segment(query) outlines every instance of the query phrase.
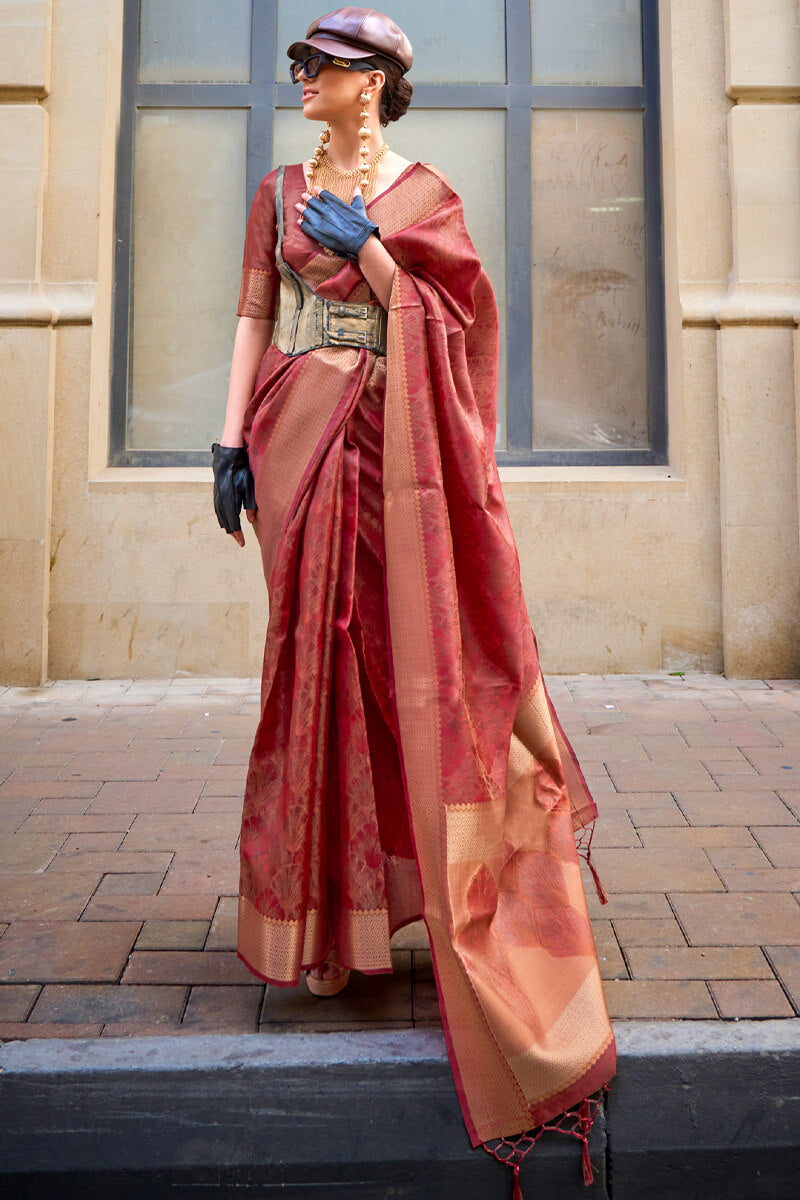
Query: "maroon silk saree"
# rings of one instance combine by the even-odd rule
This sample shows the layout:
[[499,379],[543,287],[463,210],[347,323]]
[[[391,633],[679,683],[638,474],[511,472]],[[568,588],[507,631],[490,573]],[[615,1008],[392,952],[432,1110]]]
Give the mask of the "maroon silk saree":
[[[519,561],[494,458],[498,321],[492,290],[464,226],[462,203],[438,171],[416,162],[368,207],[397,266],[390,303],[387,354],[336,346],[292,357],[267,348],[244,424],[258,506],[256,526],[270,602],[263,672],[261,716],[249,764],[242,819],[238,954],[252,972],[275,985],[292,986],[336,944],[342,964],[369,974],[391,971],[389,937],[402,925],[423,916],[429,934],[446,1042],[467,1129],[474,1145],[554,1126],[583,1140],[585,1181],[592,1179],[585,1141],[599,1100],[616,1069],[615,1046],[587,910],[578,852],[587,860],[597,808],[548,695],[521,586]],[[286,168],[284,258],[321,296],[375,302],[357,266],[324,252],[298,228],[293,205],[304,187],[301,165]],[[276,306],[274,171],[263,180],[250,211],[239,314],[272,317]],[[524,1151],[517,1141],[498,1148],[513,1166]]]

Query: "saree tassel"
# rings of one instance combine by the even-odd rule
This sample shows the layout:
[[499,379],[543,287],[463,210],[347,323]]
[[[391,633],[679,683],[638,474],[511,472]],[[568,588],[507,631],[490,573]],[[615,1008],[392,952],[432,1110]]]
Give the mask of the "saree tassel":
[[523,1135],[512,1138],[499,1138],[497,1147],[484,1142],[482,1147],[499,1162],[513,1171],[514,1181],[513,1185],[512,1200],[524,1200],[520,1180],[520,1166],[526,1155],[535,1145],[542,1131],[535,1136]]
[[598,875],[590,856],[590,851],[587,847],[586,862],[590,869],[595,886],[596,891],[600,904],[603,905],[608,903],[608,897],[601,883]]
[[588,1139],[594,1117],[590,1113],[589,1099],[584,1099],[580,1104],[579,1115],[580,1136],[582,1141],[582,1161],[584,1185],[591,1185],[594,1181],[593,1171],[588,1148]]
[[[591,860],[591,844],[595,831],[595,821],[590,821],[586,830],[582,830],[577,841],[578,852],[585,861],[595,882],[595,891],[601,904],[608,904],[608,898],[595,868],[595,864]],[[584,836],[588,831],[588,837],[583,846]]]
[[598,898],[601,905],[608,904],[608,897],[601,883],[591,858],[591,844],[594,831],[594,818],[576,836],[576,847],[580,856],[585,860],[591,872]]
[[484,1149],[499,1162],[513,1170],[514,1178],[512,1200],[523,1200],[519,1176],[520,1166],[525,1157],[535,1146],[545,1130],[564,1133],[582,1141],[582,1170],[584,1184],[588,1186],[594,1182],[594,1175],[588,1149],[588,1139],[594,1119],[609,1088],[608,1082],[601,1085],[596,1098],[590,1099],[586,1097],[567,1110],[551,1123],[544,1123],[526,1134],[495,1139],[496,1145],[485,1142],[481,1143]]
[[583,1142],[582,1160],[583,1164],[583,1177],[584,1183],[586,1186],[593,1184],[594,1178],[588,1147],[588,1139],[584,1137]]

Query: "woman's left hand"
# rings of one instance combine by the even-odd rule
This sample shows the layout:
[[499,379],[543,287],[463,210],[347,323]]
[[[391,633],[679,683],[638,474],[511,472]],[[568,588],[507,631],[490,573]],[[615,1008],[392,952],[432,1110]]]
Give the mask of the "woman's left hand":
[[304,203],[295,205],[301,215],[298,222],[305,233],[332,251],[355,262],[361,248],[370,236],[374,234],[380,239],[379,227],[367,217],[365,203],[361,192],[357,190],[350,205],[329,191],[315,188],[313,195],[303,192]]
[[214,507],[220,526],[237,541],[240,546],[244,546],[244,536],[241,529],[240,513],[243,506],[249,522],[254,523],[257,508],[254,481],[249,465],[247,447],[231,447],[215,442],[212,446],[212,464],[214,481],[213,494]]

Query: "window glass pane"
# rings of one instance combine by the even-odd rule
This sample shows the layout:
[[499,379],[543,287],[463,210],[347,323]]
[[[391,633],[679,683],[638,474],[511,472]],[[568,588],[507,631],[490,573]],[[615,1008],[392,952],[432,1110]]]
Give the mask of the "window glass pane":
[[641,0],[531,0],[532,78],[536,84],[604,84],[634,85],[642,82],[641,19]]
[[140,19],[139,80],[146,83],[191,82],[248,82],[250,78],[251,0],[141,0]]
[[[444,172],[463,201],[468,230],[494,288],[499,311],[500,335],[497,448],[506,446],[506,337],[505,112],[489,110],[425,110],[412,108],[400,121],[387,127],[386,138],[393,150],[412,161],[430,162]],[[304,119],[300,110],[276,110],[274,127],[273,164],[290,163],[309,157],[320,127]]]
[[[394,0],[387,8],[390,16],[405,32],[412,44],[415,59],[408,76],[412,83],[464,83],[505,82],[505,5],[503,0],[438,0],[434,5],[428,0]],[[317,0],[279,0],[276,80],[288,80],[288,60],[286,50],[294,41],[301,40],[312,21],[325,11]]]
[[541,111],[532,114],[533,176],[532,217],[533,248],[533,302],[534,444],[536,448],[585,448],[640,447],[648,446],[645,257],[641,113],[624,111]]
[[136,127],[134,178],[135,216],[132,309],[132,382],[129,409],[128,445],[132,448],[205,449],[221,434],[235,328],[245,222],[246,110],[152,109],[139,111]]

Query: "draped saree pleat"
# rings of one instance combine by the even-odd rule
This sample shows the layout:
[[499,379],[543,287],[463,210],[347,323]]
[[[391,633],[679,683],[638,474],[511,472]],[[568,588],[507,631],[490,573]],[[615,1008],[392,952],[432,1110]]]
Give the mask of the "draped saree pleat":
[[[343,964],[367,972],[391,971],[391,932],[422,915],[428,929],[447,1045],[467,1129],[474,1144],[527,1131],[584,1101],[616,1073],[615,1047],[587,910],[576,839],[590,833],[598,811],[546,689],[521,585],[519,560],[494,458],[498,318],[491,288],[466,231],[460,199],[437,171],[417,163],[369,207],[395,263],[386,356],[341,346],[290,357],[268,348],[244,425],[259,508],[256,526],[271,601],[262,683],[262,712],[249,765],[242,822],[238,953],[254,974],[289,987],[336,944]],[[368,302],[372,297],[356,266],[322,254],[292,222],[282,241],[285,258],[321,295]],[[246,255],[240,310],[269,290],[269,245],[259,261]],[[286,168],[286,204],[303,187],[302,168]],[[269,230],[269,220],[251,212],[249,229]],[[269,208],[267,180],[260,203]]]

